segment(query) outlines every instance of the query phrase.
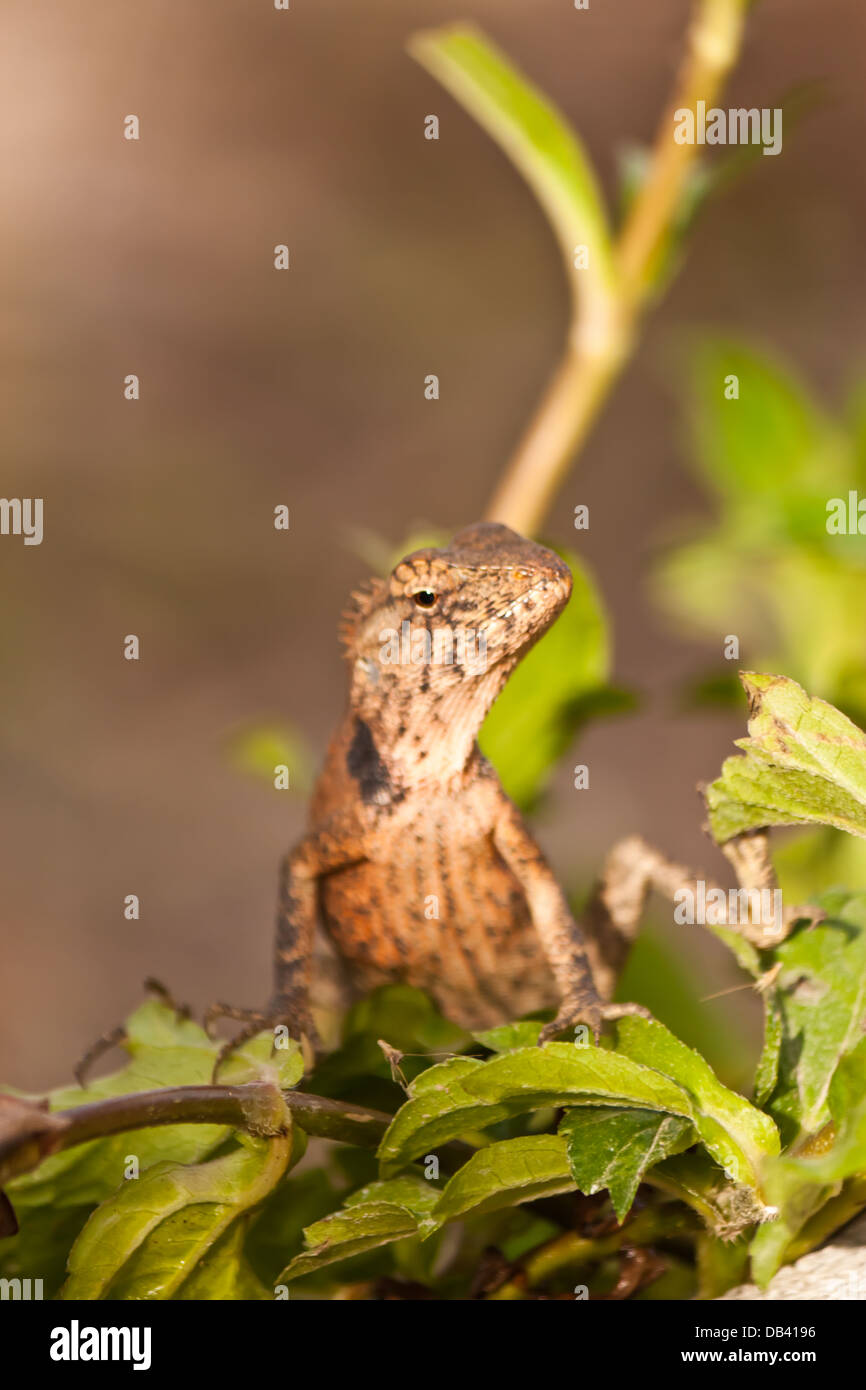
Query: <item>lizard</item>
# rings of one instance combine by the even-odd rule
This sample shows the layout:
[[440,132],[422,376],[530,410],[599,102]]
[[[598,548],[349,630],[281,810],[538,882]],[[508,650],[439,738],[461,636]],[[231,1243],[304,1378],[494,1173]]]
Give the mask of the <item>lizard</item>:
[[281,864],[272,1001],[264,1012],[217,1004],[207,1014],[239,1019],[247,1025],[227,1046],[232,1049],[258,1029],[283,1024],[318,1043],[310,1008],[313,943],[318,922],[324,926],[357,992],[398,980],[425,990],[444,1014],[462,1027],[480,1029],[554,1005],[556,1017],[541,1030],[540,1043],[583,1023],[598,1036],[603,1020],[646,1011],[640,1004],[611,1004],[612,958],[624,954],[615,932],[585,938],[552,871],[492,766],[479,749],[477,735],[489,709],[515,667],[563,611],[572,591],[572,572],[554,552],[495,522],[466,526],[446,546],[417,549],[400,560],[387,579],[373,578],[352,595],[340,628],[350,670],[348,708],[332,739],[311,800],[309,830]]
[[[555,621],[571,597],[572,573],[555,553],[500,524],[482,521],[464,529],[445,547],[420,549],[402,558],[387,579],[374,578],[353,594],[340,626],[350,672],[348,704],[312,796],[308,833],[281,863],[272,999],[264,1011],[218,1003],[205,1012],[205,1025],[225,1016],[245,1025],[220,1052],[218,1062],[256,1032],[281,1025],[319,1045],[310,1007],[314,940],[318,924],[325,926],[358,991],[401,980],[427,991],[447,1016],[473,1030],[555,1006],[555,1017],[539,1032],[540,1045],[583,1022],[597,1035],[604,1020],[650,1012],[639,1004],[609,1002],[650,891],[675,902],[682,887],[703,878],[708,891],[720,891],[713,880],[669,859],[635,834],[612,847],[579,927],[552,872],[476,740],[484,718],[515,666]],[[722,847],[742,888],[750,892],[776,887],[765,828],[742,833]],[[822,915],[813,907],[786,907],[778,921],[731,924],[746,939],[763,948],[784,940],[796,922]],[[74,1069],[81,1084],[91,1062],[126,1035],[122,1026],[103,1034]],[[164,987],[148,982],[170,1001]]]

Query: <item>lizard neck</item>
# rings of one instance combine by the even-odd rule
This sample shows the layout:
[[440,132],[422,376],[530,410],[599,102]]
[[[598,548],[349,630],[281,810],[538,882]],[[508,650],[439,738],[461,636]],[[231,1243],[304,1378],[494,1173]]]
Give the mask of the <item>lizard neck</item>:
[[415,679],[406,681],[406,667],[391,681],[386,675],[371,689],[362,672],[353,682],[349,719],[354,722],[353,746],[359,747],[359,727],[367,731],[360,735],[368,757],[372,746],[391,787],[405,792],[414,787],[446,784],[464,772],[474,753],[477,736],[487,712],[503,686],[514,663],[501,664],[469,680],[435,685],[423,672],[413,671]]

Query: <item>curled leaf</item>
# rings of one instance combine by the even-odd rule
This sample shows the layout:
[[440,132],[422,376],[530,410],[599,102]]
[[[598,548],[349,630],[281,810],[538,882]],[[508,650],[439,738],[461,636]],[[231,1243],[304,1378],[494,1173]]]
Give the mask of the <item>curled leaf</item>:
[[736,742],[746,755],[730,757],[723,765],[721,776],[705,790],[710,829],[720,844],[750,829],[775,825],[816,824],[831,826],[866,837],[866,735],[842,713],[823,700],[809,696],[794,680],[781,676],[743,672],[741,678],[750,702],[749,737]]
[[[64,1300],[182,1298],[184,1285],[192,1279],[200,1286],[245,1277],[236,1270],[234,1275],[212,1263],[213,1251],[239,1221],[271,1192],[289,1164],[293,1141],[290,1134],[274,1140],[246,1139],[229,1153],[201,1164],[157,1163],[137,1179],[122,1184],[117,1193],[96,1209],[74,1243],[69,1260],[69,1274],[60,1294]],[[223,1259],[239,1260],[239,1244],[223,1245]]]
[[307,1227],[303,1233],[308,1249],[293,1259],[279,1277],[277,1282],[287,1282],[327,1266],[403,1238],[432,1230],[431,1214],[441,1192],[429,1182],[411,1175],[403,1175],[395,1179],[368,1184],[348,1198],[342,1209]]

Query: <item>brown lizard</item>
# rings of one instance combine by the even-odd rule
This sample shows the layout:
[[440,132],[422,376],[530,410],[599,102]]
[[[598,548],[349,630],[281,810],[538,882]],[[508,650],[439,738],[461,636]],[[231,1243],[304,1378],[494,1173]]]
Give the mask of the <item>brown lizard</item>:
[[[446,548],[417,550],[400,561],[387,580],[373,579],[353,596],[341,628],[351,672],[348,709],[334,737],[312,799],[309,832],[282,864],[276,946],[274,997],[266,1014],[219,1005],[210,1011],[248,1024],[230,1047],[261,1027],[287,1024],[291,1032],[315,1038],[310,1002],[314,934],[320,918],[359,991],[391,981],[405,981],[429,993],[447,1016],[465,1027],[486,1027],[550,1005],[559,1006],[541,1041],[582,1022],[597,1034],[602,1020],[644,1010],[636,1005],[611,1005],[602,997],[613,983],[603,944],[585,940],[545,859],[476,742],[481,723],[514,667],[557,618],[572,593],[571,571],[553,552],[496,523],[479,523],[462,530]],[[601,991],[592,967],[608,986]]]
[[[353,597],[341,628],[351,672],[348,710],[333,740],[312,800],[309,833],[282,863],[275,959],[275,992],[267,1013],[219,1004],[207,1011],[206,1023],[224,1015],[245,1025],[220,1056],[260,1030],[282,1024],[316,1042],[310,1006],[314,935],[321,920],[359,990],[403,980],[429,992],[448,1016],[467,1027],[482,1027],[557,1004],[556,1018],[540,1032],[541,1042],[580,1022],[597,1031],[602,1020],[645,1010],[640,1005],[607,1003],[651,890],[674,902],[683,887],[703,878],[708,891],[718,885],[667,858],[635,835],[613,846],[584,916],[587,932],[582,934],[543,856],[477,745],[476,736],[488,710],[519,660],[554,622],[571,595],[571,572],[555,554],[500,525],[480,522],[459,533],[447,548],[419,550],[401,560],[387,580],[373,579]],[[776,886],[765,830],[745,833],[722,847],[742,887],[753,892]],[[785,938],[797,920],[817,920],[815,908],[786,908],[777,922],[732,924],[745,938],[765,947]],[[125,1035],[119,1027],[104,1034],[75,1068],[80,1081],[94,1059]]]

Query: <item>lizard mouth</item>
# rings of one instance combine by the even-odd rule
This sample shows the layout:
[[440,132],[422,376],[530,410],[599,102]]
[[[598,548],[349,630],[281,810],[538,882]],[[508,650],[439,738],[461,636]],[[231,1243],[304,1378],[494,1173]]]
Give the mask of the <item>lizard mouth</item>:
[[[546,597],[549,601],[549,615],[545,627],[552,622],[569,600],[572,588],[572,577],[564,565],[565,575],[541,575],[519,595],[492,615],[492,621],[503,621],[513,617],[532,603],[539,596]],[[543,616],[536,609],[537,617]]]
[[563,566],[564,573],[536,573],[532,582],[519,594],[492,612],[482,629],[489,666],[512,662],[546,633],[568,602],[572,587],[571,573]]

